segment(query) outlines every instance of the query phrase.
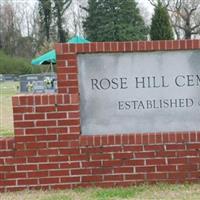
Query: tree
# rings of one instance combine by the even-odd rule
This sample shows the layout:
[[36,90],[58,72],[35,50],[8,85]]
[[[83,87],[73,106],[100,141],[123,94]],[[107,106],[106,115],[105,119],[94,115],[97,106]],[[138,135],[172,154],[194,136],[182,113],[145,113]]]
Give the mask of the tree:
[[0,32],[1,44],[2,50],[3,48],[5,52],[10,54],[11,55],[15,55],[15,54],[17,50],[17,45],[18,47],[17,40],[20,36],[21,38],[21,31],[17,25],[16,20],[17,22],[17,18],[15,10],[13,5],[9,2],[5,2],[5,3],[1,5],[0,22]]
[[84,30],[88,39],[91,41],[118,41],[139,40],[145,40],[147,37],[147,28],[140,14],[139,9],[135,0],[108,0],[110,1],[104,0],[88,0],[88,7],[83,9],[87,11],[88,14],[83,23]]
[[153,14],[150,30],[150,36],[152,40],[167,40],[174,39],[173,36],[173,32],[172,27],[170,23],[169,16],[166,7],[162,5],[161,1],[159,0],[154,10],[154,16]]
[[41,25],[41,32],[44,32],[45,34],[46,40],[49,41],[50,37],[50,29],[52,21],[52,5],[51,0],[39,0],[39,10]]
[[[169,13],[170,17],[177,39],[183,38],[186,39],[190,39],[196,35],[198,35],[200,32],[200,0],[162,0],[163,5],[165,5]],[[156,4],[156,0],[148,0],[154,7]]]
[[63,17],[65,12],[70,5],[72,1],[73,0],[53,0],[54,4],[54,14],[56,18],[56,20],[58,31],[58,37],[60,42],[66,42],[66,39],[67,31],[65,31],[63,27],[64,21]]

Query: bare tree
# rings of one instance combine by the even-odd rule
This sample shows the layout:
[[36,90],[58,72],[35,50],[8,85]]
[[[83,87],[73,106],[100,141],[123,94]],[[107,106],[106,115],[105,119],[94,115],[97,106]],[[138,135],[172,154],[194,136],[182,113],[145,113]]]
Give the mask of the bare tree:
[[82,24],[83,19],[86,15],[87,13],[80,7],[86,7],[87,5],[87,0],[73,0],[72,3],[67,11],[65,15],[66,22],[70,31],[70,35],[77,35],[84,36],[84,32]]
[[[200,13],[199,15],[200,9],[200,0],[160,0],[167,8],[168,11],[170,15],[172,24],[174,28],[174,30],[178,39],[182,37],[181,36],[182,34],[185,39],[191,39],[194,35],[198,35],[200,32]],[[157,0],[148,0],[153,6],[157,6]]]
[[69,7],[72,2],[72,0],[53,0],[54,2],[54,11],[56,19],[57,26],[58,32],[59,41],[62,42],[66,42],[66,32],[63,27],[64,21],[63,17],[66,11]]

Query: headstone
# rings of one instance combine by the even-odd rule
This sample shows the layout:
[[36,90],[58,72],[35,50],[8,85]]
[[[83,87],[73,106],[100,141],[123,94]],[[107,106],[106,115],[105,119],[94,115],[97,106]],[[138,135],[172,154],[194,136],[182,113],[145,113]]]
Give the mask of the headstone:
[[[54,74],[31,74],[27,75],[21,75],[20,78],[20,92],[23,93],[31,92],[36,93],[42,93],[49,92],[53,93],[57,91],[57,86],[55,83],[56,79],[56,75]],[[45,80],[47,79],[51,82],[48,84],[46,84]],[[54,81],[51,81],[52,80]]]
[[4,80],[4,75],[2,74],[0,74],[0,82],[3,82]]

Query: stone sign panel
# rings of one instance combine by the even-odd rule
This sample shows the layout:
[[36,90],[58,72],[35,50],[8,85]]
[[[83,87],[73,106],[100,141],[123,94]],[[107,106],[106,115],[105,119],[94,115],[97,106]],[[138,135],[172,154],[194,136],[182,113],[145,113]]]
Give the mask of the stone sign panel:
[[78,54],[78,62],[81,108],[81,133],[87,135],[97,134],[122,133],[155,132],[185,131],[200,130],[200,51],[170,51],[168,52],[154,52],[132,53],[117,53],[83,54]]

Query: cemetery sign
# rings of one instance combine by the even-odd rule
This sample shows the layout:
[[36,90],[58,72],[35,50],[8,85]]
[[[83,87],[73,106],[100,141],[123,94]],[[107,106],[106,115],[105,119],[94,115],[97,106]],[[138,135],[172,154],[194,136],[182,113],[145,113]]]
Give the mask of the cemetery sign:
[[200,111],[200,51],[172,51],[168,52],[164,51],[162,52],[118,53],[82,54],[78,55],[79,78],[81,107],[81,128],[82,134],[93,135],[91,134],[127,133],[150,132],[190,131],[200,129],[199,117]]

